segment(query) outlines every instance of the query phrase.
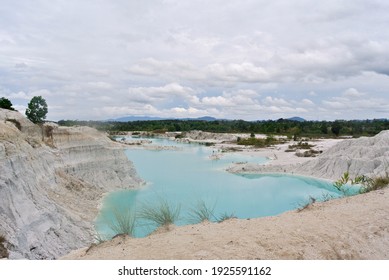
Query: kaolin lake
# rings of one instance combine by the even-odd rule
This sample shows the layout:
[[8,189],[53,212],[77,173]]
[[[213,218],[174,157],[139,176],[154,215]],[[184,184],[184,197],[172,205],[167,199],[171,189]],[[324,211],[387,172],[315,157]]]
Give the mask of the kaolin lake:
[[[111,193],[104,198],[101,210],[96,220],[96,229],[99,234],[108,238],[113,236],[114,234],[107,224],[108,219],[113,219],[113,211],[121,211],[129,208],[135,211],[140,204],[157,205],[162,199],[168,201],[171,205],[180,205],[180,220],[175,224],[180,225],[191,224],[190,211],[201,201],[214,210],[214,221],[223,214],[232,214],[238,218],[244,219],[276,215],[289,210],[296,209],[308,201],[310,196],[319,200],[327,196],[338,197],[340,195],[330,182],[300,176],[268,174],[264,175],[251,174],[239,175],[228,173],[225,169],[234,162],[248,162],[265,163],[268,159],[235,153],[225,153],[219,160],[211,159],[211,155],[216,152],[215,148],[197,144],[185,144],[165,139],[150,139],[154,142],[150,145],[175,146],[180,150],[161,150],[127,149],[126,153],[129,159],[133,162],[140,177],[148,183],[144,187],[134,190],[124,190]],[[155,230],[155,226],[138,219],[134,237],[143,237]]]

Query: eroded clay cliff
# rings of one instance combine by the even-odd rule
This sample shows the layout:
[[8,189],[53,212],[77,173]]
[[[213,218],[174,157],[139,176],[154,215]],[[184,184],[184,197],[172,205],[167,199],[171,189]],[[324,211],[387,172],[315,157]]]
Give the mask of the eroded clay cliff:
[[52,259],[67,253],[71,250],[87,245],[93,241],[93,220],[97,213],[99,204],[104,193],[118,189],[135,187],[139,185],[140,181],[131,162],[126,157],[122,147],[116,144],[103,134],[91,128],[83,127],[60,127],[54,124],[36,125],[30,122],[17,112],[0,109],[0,234],[6,235],[6,245],[10,253],[10,258],[45,259]]

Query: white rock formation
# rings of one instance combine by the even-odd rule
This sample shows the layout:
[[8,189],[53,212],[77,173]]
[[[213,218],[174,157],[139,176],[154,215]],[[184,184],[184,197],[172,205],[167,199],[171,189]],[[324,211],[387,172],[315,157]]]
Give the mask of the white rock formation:
[[349,172],[351,178],[359,175],[363,175],[371,177],[380,176],[385,176],[389,171],[389,131],[383,131],[373,137],[363,137],[356,139],[350,139],[344,140],[336,144],[324,152],[318,157],[303,163],[293,164],[286,162],[278,164],[270,164],[260,165],[252,163],[235,165],[229,168],[228,171],[234,173],[264,173],[268,172],[273,173],[291,173],[317,177],[325,179],[336,180],[340,178],[345,172]]
[[359,175],[365,175],[370,177],[383,176],[389,173],[389,131],[383,131],[373,137],[363,137],[356,139],[350,139],[342,141],[329,149],[317,158],[302,164],[294,169],[294,172],[307,175],[331,179],[339,179],[347,170],[352,178]]
[[103,134],[93,129],[84,127],[59,127],[54,124],[46,124],[42,128],[30,122],[17,112],[0,109],[0,233],[6,236],[10,258],[45,259],[53,259],[65,254],[74,249],[90,244],[93,240],[93,220],[97,213],[99,204],[103,193],[123,188],[138,187],[141,181],[137,176],[132,164],[125,155],[122,147],[116,144]]

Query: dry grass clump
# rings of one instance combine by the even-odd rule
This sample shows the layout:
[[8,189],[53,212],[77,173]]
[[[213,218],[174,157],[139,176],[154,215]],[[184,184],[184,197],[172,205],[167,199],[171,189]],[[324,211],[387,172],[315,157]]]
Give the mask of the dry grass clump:
[[367,180],[367,181],[362,187],[360,190],[360,193],[366,193],[372,191],[381,189],[386,187],[389,186],[389,174],[384,175],[386,176],[377,177],[372,179]]
[[113,219],[106,219],[109,227],[114,233],[115,237],[117,235],[125,234],[126,235],[133,236],[134,231],[135,227],[135,216],[133,212],[130,208],[127,208],[123,209],[113,209]]
[[234,219],[238,218],[234,215],[236,214],[231,213],[229,214],[226,212],[222,214],[217,218],[217,222],[220,223],[225,221],[227,220]]
[[214,215],[214,210],[215,206],[210,207],[210,206],[206,204],[203,200],[199,200],[195,206],[190,209],[189,216],[189,221],[192,223],[200,223],[206,221],[217,220]]
[[158,227],[163,226],[167,227],[177,221],[179,217],[181,208],[179,205],[177,206],[172,205],[162,198],[157,205],[153,205],[149,203],[143,203],[140,208],[136,217],[149,221],[154,224]]
[[308,208],[308,207],[316,202],[316,198],[315,198],[311,196],[310,196],[307,202],[306,202],[302,204],[301,205],[298,209],[297,207],[297,212],[300,212]]

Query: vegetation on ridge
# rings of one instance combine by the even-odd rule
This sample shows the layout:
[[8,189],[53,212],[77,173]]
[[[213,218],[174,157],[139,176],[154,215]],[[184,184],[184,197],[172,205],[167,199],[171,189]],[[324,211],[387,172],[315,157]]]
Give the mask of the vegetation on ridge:
[[16,110],[11,106],[13,106],[10,100],[4,97],[1,97],[0,100],[0,108],[1,108],[9,110],[14,110],[12,111]]
[[41,96],[34,96],[30,101],[28,104],[28,108],[26,109],[25,113],[28,119],[34,123],[43,123],[46,118],[46,116],[48,112],[48,107],[45,99]]
[[103,131],[111,131],[113,134],[121,131],[148,131],[158,133],[170,131],[184,131],[198,130],[217,133],[256,133],[278,135],[285,135],[296,138],[303,137],[336,137],[344,135],[350,135],[355,137],[364,136],[372,136],[377,134],[383,130],[389,130],[389,119],[359,120],[315,121],[300,122],[286,119],[279,119],[277,120],[249,121],[237,120],[218,120],[212,121],[190,120],[167,120],[117,122],[109,121],[105,122],[101,121],[86,121],[64,120],[59,121],[58,123],[65,126],[84,125],[93,127]]

